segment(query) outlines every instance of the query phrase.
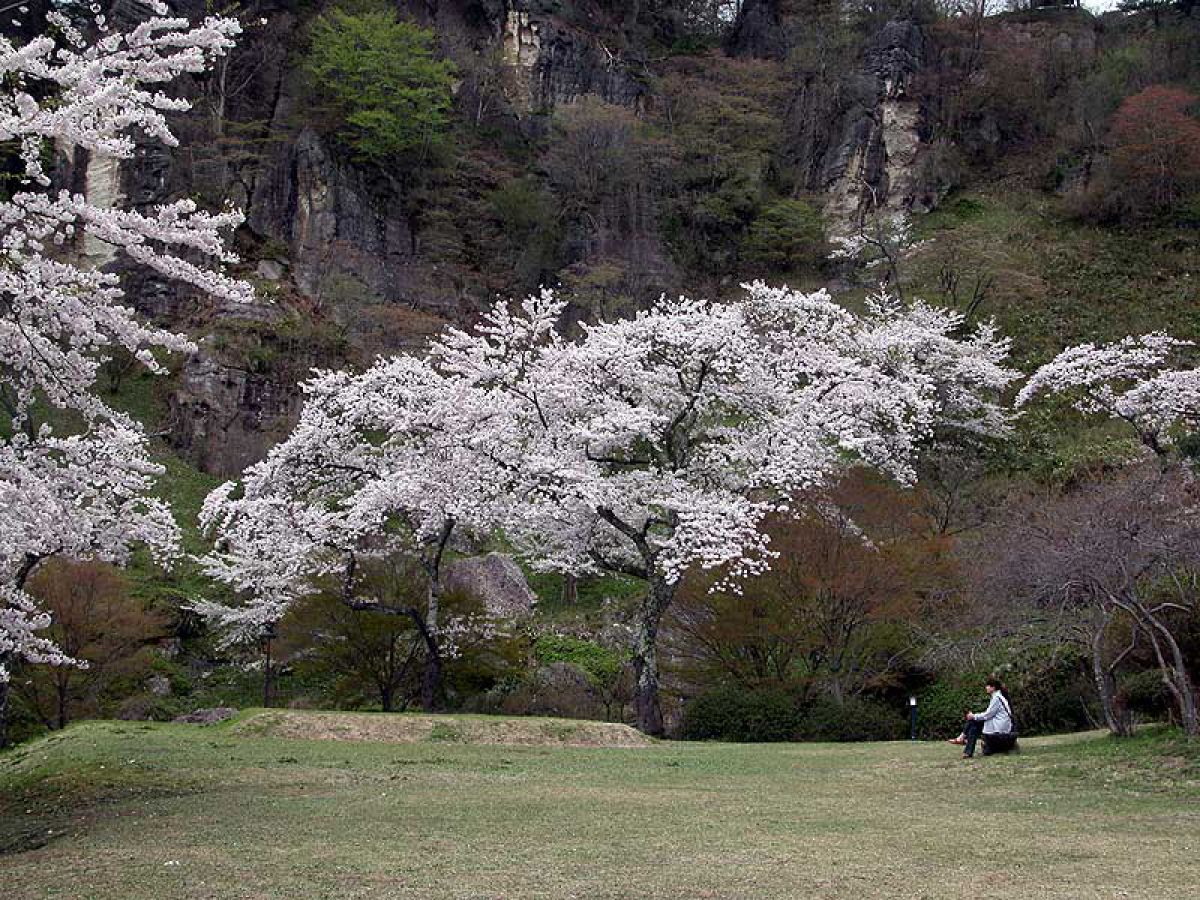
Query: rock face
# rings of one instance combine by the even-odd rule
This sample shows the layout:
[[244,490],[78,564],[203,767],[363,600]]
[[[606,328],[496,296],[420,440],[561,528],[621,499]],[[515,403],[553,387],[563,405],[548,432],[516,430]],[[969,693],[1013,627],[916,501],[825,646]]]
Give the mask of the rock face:
[[[185,364],[170,397],[169,437],[176,448],[204,470],[228,477],[257,459],[292,426],[301,403],[297,383],[315,366],[344,366],[384,354],[418,349],[447,322],[468,323],[498,294],[513,293],[516,277],[587,283],[602,300],[608,290],[628,304],[685,286],[688,273],[677,271],[650,189],[619,216],[640,222],[636,236],[579,226],[560,214],[553,248],[530,255],[532,275],[482,270],[496,238],[490,196],[515,179],[539,182],[538,161],[554,110],[589,95],[643,114],[653,109],[650,50],[632,7],[592,0],[398,0],[400,15],[435,28],[440,51],[454,60],[463,78],[459,99],[471,110],[488,90],[489,115],[452,171],[431,174],[422,196],[399,173],[371,172],[349,160],[336,135],[315,126],[306,108],[310,101],[292,35],[319,9],[266,0],[258,9],[265,22],[231,58],[233,94],[209,76],[182,86],[196,100],[195,113],[177,122],[180,148],[146,145],[133,163],[119,168],[101,159],[73,161],[71,188],[141,207],[198,191],[211,202],[230,197],[246,205],[247,225],[237,235],[246,264],[238,274],[255,280],[277,309],[228,310],[145,269],[124,270],[129,296],[141,314],[201,339],[201,351]],[[893,211],[914,203],[914,174],[924,148],[918,138],[921,114],[907,87],[926,55],[924,35],[915,21],[888,22],[862,51],[854,72],[831,89],[820,72],[799,76],[789,121],[793,139],[779,161],[799,190],[828,197],[826,211],[835,231],[850,230],[872,202]],[[813,0],[746,0],[724,46],[729,54],[793,63],[817,22]],[[284,334],[298,320],[317,323],[342,344],[321,346]],[[204,14],[200,0],[181,0],[179,12],[194,17]],[[107,264],[106,247],[84,247],[99,264]]]
[[444,578],[445,589],[449,592],[460,592],[481,601],[488,610],[501,611],[508,615],[523,615],[531,612],[536,598],[521,570],[512,559],[502,554],[492,552],[482,557],[471,557],[455,561],[447,566]]
[[[304,128],[265,163],[256,184],[247,222],[257,234],[288,246],[293,279],[300,291],[318,303],[336,301],[339,288],[344,292],[351,282],[385,302],[411,302],[414,284],[415,252],[413,232],[386,184],[369,185],[362,173],[337,160],[312,128]],[[297,115],[290,102],[281,103],[276,115],[281,121]],[[439,298],[421,295],[422,305],[437,306]]]
[[729,55],[782,60],[786,58],[789,45],[781,8],[781,0],[744,0],[737,19],[724,43],[724,49]]
[[637,106],[644,92],[643,86],[636,81],[621,58],[601,41],[584,37],[553,17],[540,18],[526,10],[514,8],[508,11],[504,20],[502,39],[502,59],[511,72],[515,89],[514,106],[525,113],[552,110],[555,106],[570,102],[585,94],[594,94],[615,105]]
[[292,365],[301,363],[301,359],[291,359],[287,368],[263,367],[259,372],[227,361],[228,355],[208,348],[212,338],[200,344],[200,351],[184,362],[177,389],[170,396],[171,428],[175,446],[182,455],[199,468],[220,477],[233,477],[263,456],[270,447],[286,436],[300,415],[301,398],[295,383],[304,374],[292,371]]
[[894,213],[912,208],[917,167],[922,147],[919,135],[921,113],[918,103],[909,96],[908,87],[912,76],[923,66],[926,53],[923,31],[915,20],[889,21],[875,37],[865,54],[860,92],[841,122],[840,135],[825,163],[821,185],[828,195],[825,213],[834,230],[845,233],[856,226],[867,211],[874,208]]
[[[892,213],[910,209],[915,199],[915,177],[923,148],[920,136],[922,116],[918,102],[909,95],[911,78],[926,64],[926,38],[919,23],[911,19],[888,21],[863,48],[855,70],[841,76],[824,70],[809,72],[802,70],[789,118],[792,133],[787,154],[807,190],[826,194],[825,215],[832,233],[852,232],[872,208]],[[795,46],[803,46],[810,28],[841,27],[839,22],[814,19],[819,13],[814,4],[784,0],[747,0],[724,46],[730,55],[785,60]]]

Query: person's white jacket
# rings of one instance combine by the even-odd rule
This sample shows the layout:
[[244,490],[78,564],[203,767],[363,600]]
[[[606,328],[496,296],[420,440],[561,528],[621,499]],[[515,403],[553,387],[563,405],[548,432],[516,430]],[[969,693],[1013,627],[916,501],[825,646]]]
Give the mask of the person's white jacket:
[[993,691],[989,705],[985,712],[972,714],[973,719],[984,723],[982,731],[984,735],[997,734],[1008,734],[1014,729],[1008,702],[999,691]]

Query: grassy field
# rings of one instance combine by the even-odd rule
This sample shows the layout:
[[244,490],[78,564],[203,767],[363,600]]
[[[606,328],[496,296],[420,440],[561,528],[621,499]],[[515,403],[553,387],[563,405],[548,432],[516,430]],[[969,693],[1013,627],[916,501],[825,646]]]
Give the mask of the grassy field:
[[[435,722],[399,721],[394,732],[359,718],[248,715],[216,727],[103,722],[83,724],[0,756],[0,897],[16,898],[591,898],[1000,897],[1011,898],[1176,897],[1194,895],[1200,872],[1200,753],[1170,735],[1150,734],[1127,743],[1086,735],[1028,740],[1021,755],[964,762],[945,744],[563,746],[610,741],[605,733],[551,720],[524,720],[520,726],[463,717]],[[542,738],[524,746],[469,743],[498,728]]]

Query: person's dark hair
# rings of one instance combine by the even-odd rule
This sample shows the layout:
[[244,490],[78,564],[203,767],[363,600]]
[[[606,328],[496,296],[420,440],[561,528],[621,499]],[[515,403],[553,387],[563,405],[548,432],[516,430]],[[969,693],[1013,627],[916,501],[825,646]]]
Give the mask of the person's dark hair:
[[985,681],[985,685],[990,686],[1002,693],[1006,693],[1004,686],[1000,679],[997,677],[990,677]]

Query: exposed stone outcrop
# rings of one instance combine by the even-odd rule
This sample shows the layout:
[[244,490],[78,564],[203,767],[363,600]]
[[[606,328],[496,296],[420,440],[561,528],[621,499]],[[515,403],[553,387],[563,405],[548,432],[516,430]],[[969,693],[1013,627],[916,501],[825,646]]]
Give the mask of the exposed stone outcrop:
[[216,350],[211,337],[200,344],[200,350],[186,361],[180,374],[178,385],[169,398],[173,441],[178,451],[198,468],[221,477],[235,477],[247,466],[262,458],[270,447],[286,436],[299,416],[301,399],[297,386],[298,377],[292,366],[277,368],[264,366],[257,372],[224,360],[226,355]]
[[536,599],[522,571],[510,557],[494,552],[487,555],[456,560],[447,566],[444,577],[444,587],[449,592],[460,592],[479,600],[489,609],[513,610],[523,613],[531,612]]
[[582,34],[555,17],[540,15],[528,8],[533,4],[517,3],[506,11],[501,36],[502,58],[511,75],[513,105],[520,113],[543,112],[587,94],[594,94],[615,105],[637,106],[646,89],[633,76],[629,67],[615,50],[596,37]]
[[786,5],[780,0],[744,0],[737,19],[724,42],[724,50],[732,56],[782,60],[786,58],[789,46],[789,41],[782,14],[781,6]]
[[[806,69],[799,63],[797,89],[789,115],[790,134],[783,157],[807,190],[826,194],[825,214],[832,232],[840,234],[854,230],[867,211],[877,206],[888,213],[909,209],[914,204],[916,175],[923,146],[920,139],[922,112],[909,90],[914,75],[926,65],[926,37],[920,24],[913,19],[889,20],[866,44],[857,63],[843,59],[840,73],[837,66]],[[730,55],[780,60],[791,59],[793,49],[803,49],[812,29],[845,27],[838,14],[812,0],[746,0],[724,46]]]
[[[365,175],[335,157],[314,130],[305,127],[269,160],[258,178],[247,222],[259,235],[287,244],[296,287],[319,304],[330,300],[329,293],[337,293],[339,280],[351,279],[385,302],[415,303],[411,293],[417,268],[413,233],[391,184],[369,184]],[[294,115],[291,100],[284,100],[276,116],[285,121]],[[418,302],[425,308],[439,306],[439,297],[423,292]]]
[[876,35],[864,55],[863,76],[857,96],[842,120],[839,138],[825,162],[821,185],[827,193],[826,216],[835,232],[853,229],[869,209],[897,212],[911,208],[914,198],[915,176],[922,147],[919,135],[922,112],[908,90],[912,76],[924,65],[925,41],[921,27],[913,20],[889,21]]
[[[465,322],[507,287],[496,272],[473,269],[483,251],[469,241],[472,215],[487,212],[487,195],[522,165],[496,146],[498,175],[492,176],[489,146],[469,160],[468,175],[438,173],[430,192],[454,199],[444,206],[419,202],[408,179],[353,164],[335,137],[317,129],[306,114],[307,90],[286,39],[307,14],[286,3],[266,2],[261,35],[285,47],[277,54],[249,45],[235,65],[246,87],[214,103],[219,85],[201,78],[184,85],[198,100],[197,113],[179,121],[180,149],[147,145],[120,175],[102,160],[80,162],[71,182],[139,206],[172,199],[194,189],[210,196],[246,199],[248,224],[238,237],[248,263],[239,274],[257,278],[265,294],[342,339],[344,355],[271,338],[286,316],[269,309],[229,310],[148,270],[125,271],[130,298],[145,315],[205,339],[197,356],[186,362],[170,397],[170,439],[186,457],[212,473],[234,475],[288,431],[299,410],[298,382],[313,367],[415,348],[447,321]],[[436,28],[440,50],[458,61],[465,85],[485,70],[494,75],[491,127],[513,143],[545,135],[549,113],[586,95],[640,110],[650,87],[638,41],[626,27],[629,16],[608,3],[541,0],[402,0],[400,13]],[[797,138],[780,167],[795,170],[800,188],[828,194],[828,214],[836,230],[849,228],[873,193],[888,210],[911,204],[913,171],[922,149],[917,137],[920,113],[906,86],[925,56],[922,29],[913,22],[891,22],[864,52],[859,71],[833,92],[801,83],[793,112]],[[564,219],[557,276],[569,287],[572,279],[594,283],[603,268],[637,273],[642,281],[611,292],[629,305],[674,287],[687,273],[676,273],[649,200],[637,214],[646,224],[635,240],[589,232],[576,239]],[[811,22],[812,0],[747,0],[725,47],[732,54],[786,60]],[[225,120],[251,126],[249,142],[224,155],[216,135]],[[185,0],[184,12],[199,14],[199,0]]]

